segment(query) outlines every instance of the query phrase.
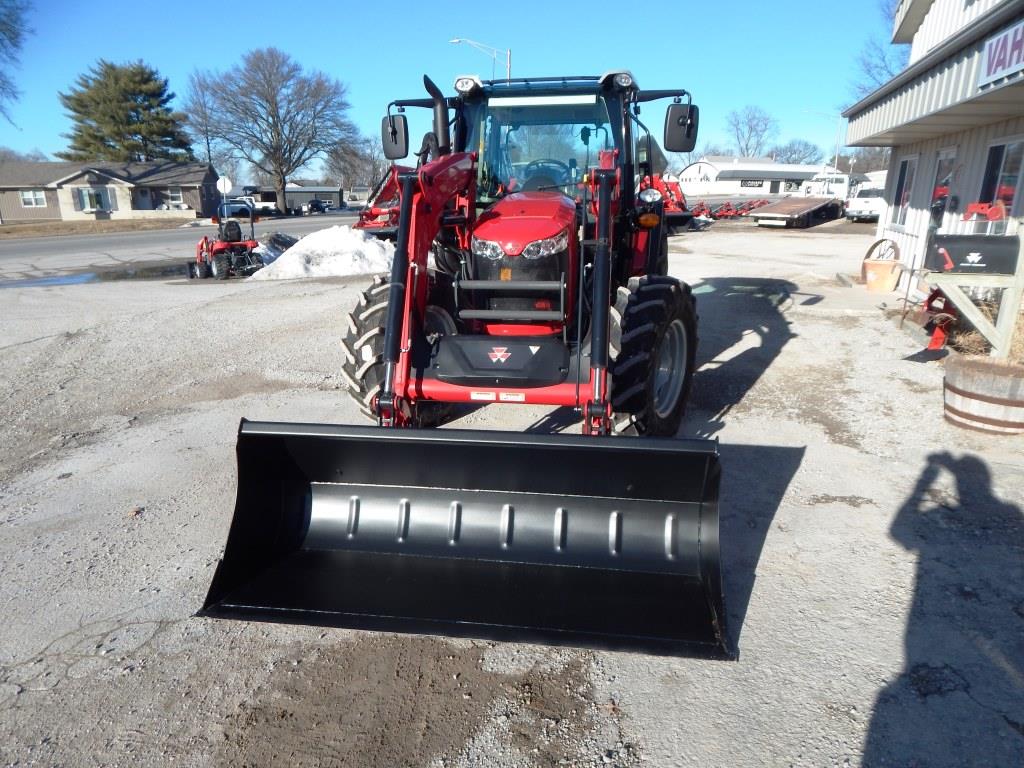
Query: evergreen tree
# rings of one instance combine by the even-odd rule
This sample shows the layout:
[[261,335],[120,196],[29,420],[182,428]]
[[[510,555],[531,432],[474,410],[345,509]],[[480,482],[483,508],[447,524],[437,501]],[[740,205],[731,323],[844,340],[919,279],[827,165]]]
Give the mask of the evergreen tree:
[[168,81],[152,68],[140,61],[123,65],[117,65],[101,59],[88,73],[81,75],[68,93],[59,93],[59,99],[74,122],[71,134],[64,134],[70,141],[69,149],[56,155],[62,159],[75,161],[106,160],[125,162],[167,159],[181,161],[194,159],[190,143],[184,131],[184,115],[174,111],[168,106],[175,96],[168,88]]

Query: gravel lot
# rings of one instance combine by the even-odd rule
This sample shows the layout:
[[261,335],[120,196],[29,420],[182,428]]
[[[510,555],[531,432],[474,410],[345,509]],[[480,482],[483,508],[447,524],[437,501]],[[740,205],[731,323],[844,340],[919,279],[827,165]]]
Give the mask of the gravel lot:
[[[551,765],[766,766],[1015,766],[1024,764],[1024,442],[962,431],[942,421],[942,366],[906,360],[922,345],[890,319],[897,298],[843,285],[835,273],[856,273],[875,228],[835,222],[807,231],[767,231],[736,223],[672,239],[671,270],[695,285],[701,317],[700,369],[683,435],[720,439],[723,464],[722,532],[727,612],[739,659],[723,662],[196,619],[229,526],[235,491],[234,440],[239,418],[362,423],[340,377],[342,321],[364,279],[255,282],[130,281],[0,290],[0,613],[0,765],[546,766]],[[468,415],[452,426],[520,431],[544,418],[541,409],[491,407]]]

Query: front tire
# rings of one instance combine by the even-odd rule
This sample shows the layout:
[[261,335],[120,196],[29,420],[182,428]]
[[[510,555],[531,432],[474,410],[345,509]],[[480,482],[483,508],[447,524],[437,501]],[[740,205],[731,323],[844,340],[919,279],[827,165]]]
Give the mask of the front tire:
[[610,367],[612,408],[615,413],[629,415],[638,433],[647,435],[672,436],[678,432],[692,384],[696,346],[696,305],[689,286],[670,277],[648,276],[631,278],[626,286],[618,289],[616,305],[611,313],[611,332],[613,361]]
[[[344,356],[342,371],[350,395],[355,401],[361,413],[368,418],[377,420],[371,409],[373,399],[381,392],[384,376],[383,348],[386,316],[391,285],[383,275],[377,275],[370,286],[361,293],[356,308],[348,315],[346,333],[341,343]],[[423,428],[436,427],[451,419],[455,404],[421,400],[413,405],[413,425]],[[444,325],[442,321],[433,318],[447,317],[447,313],[432,305],[427,305],[427,325]],[[428,333],[432,330],[443,331],[439,328],[427,328]]]

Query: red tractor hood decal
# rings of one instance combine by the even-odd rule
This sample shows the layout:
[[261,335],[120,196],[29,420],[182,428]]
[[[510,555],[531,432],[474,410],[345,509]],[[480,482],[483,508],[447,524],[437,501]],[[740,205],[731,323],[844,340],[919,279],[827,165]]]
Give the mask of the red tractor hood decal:
[[557,192],[522,192],[511,194],[503,198],[479,216],[473,233],[476,238],[498,242],[507,256],[518,256],[528,244],[537,240],[553,237],[566,228],[574,229],[576,225],[576,207],[572,200]]

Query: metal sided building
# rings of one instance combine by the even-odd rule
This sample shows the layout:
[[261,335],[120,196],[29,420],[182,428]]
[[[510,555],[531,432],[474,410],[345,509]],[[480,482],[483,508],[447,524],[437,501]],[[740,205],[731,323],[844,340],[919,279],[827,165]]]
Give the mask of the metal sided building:
[[682,169],[678,174],[682,190],[687,196],[722,195],[762,197],[766,195],[797,194],[803,184],[824,171],[832,172],[831,167],[821,165],[787,164],[777,163],[767,158],[753,158],[713,155],[704,157]]
[[1015,234],[1015,218],[1024,215],[1022,173],[1024,162],[1024,0],[902,0],[895,16],[893,42],[912,44],[908,66],[903,72],[844,112],[849,121],[847,144],[854,146],[888,146],[893,148],[885,188],[888,209],[879,221],[878,236],[894,239],[900,247],[902,260],[916,269],[922,265],[929,237],[934,234]]

